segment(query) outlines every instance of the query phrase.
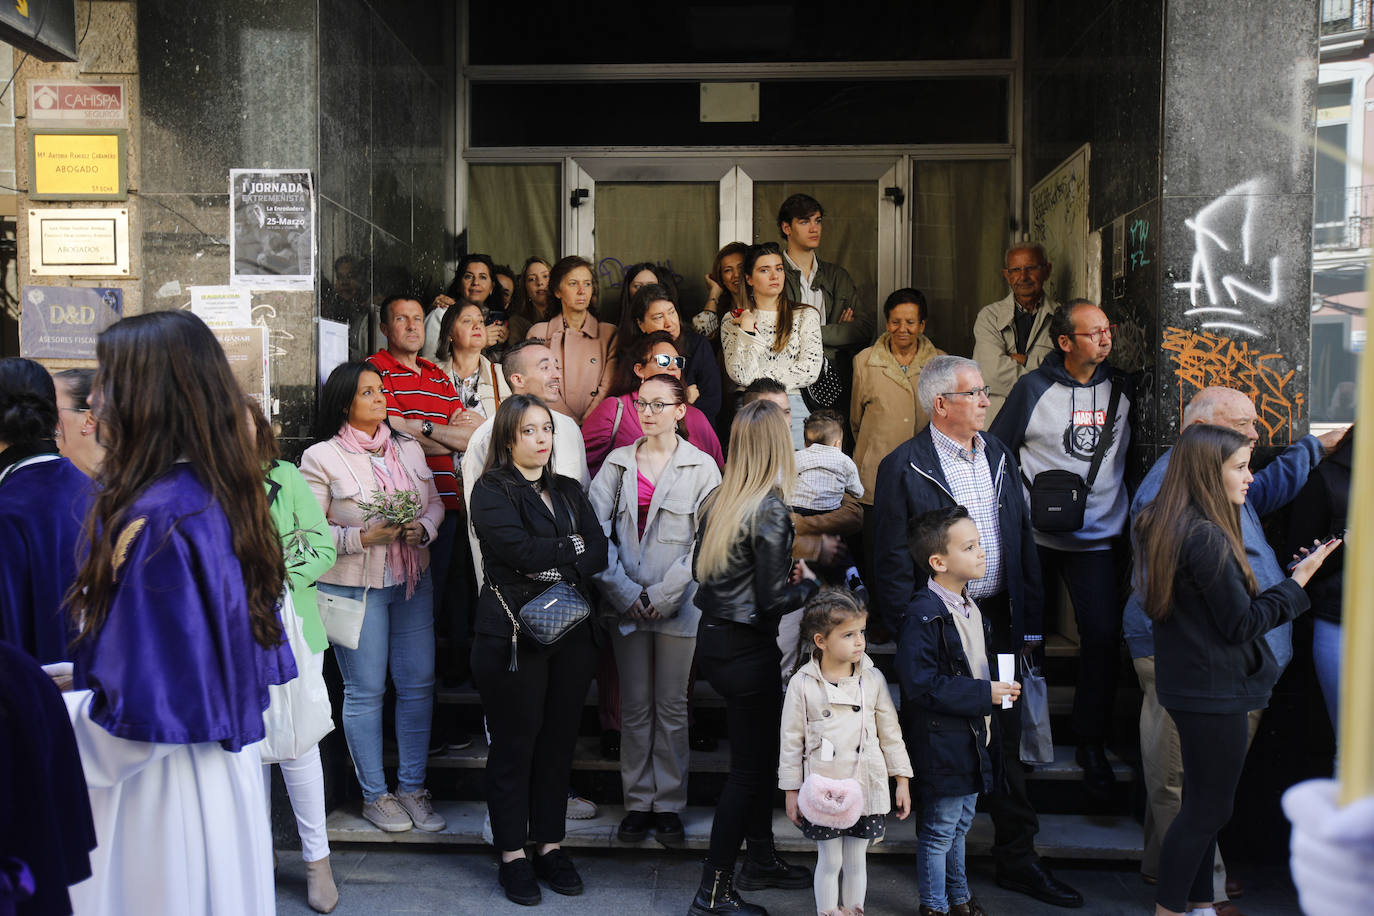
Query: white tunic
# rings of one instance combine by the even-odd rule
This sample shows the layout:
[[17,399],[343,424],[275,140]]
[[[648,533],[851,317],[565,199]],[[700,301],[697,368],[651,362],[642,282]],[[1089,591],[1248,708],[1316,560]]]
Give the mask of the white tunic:
[[276,913],[271,838],[257,743],[232,754],[216,742],[185,745],[145,743],[115,737],[89,718],[90,690],[64,693],[85,772],[98,843],[90,858],[93,876],[69,889],[75,916],[128,916],[134,914],[257,916]]

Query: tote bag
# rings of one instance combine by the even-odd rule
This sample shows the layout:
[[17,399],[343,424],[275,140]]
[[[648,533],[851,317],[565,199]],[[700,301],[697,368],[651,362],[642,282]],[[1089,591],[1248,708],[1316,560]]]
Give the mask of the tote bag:
[[289,590],[284,590],[280,605],[280,615],[284,633],[297,666],[298,676],[285,684],[268,686],[270,702],[263,715],[266,734],[261,746],[261,757],[265,764],[295,759],[310,749],[334,729],[329,695],[321,672],[307,662],[313,654],[306,641],[300,618],[295,611]]

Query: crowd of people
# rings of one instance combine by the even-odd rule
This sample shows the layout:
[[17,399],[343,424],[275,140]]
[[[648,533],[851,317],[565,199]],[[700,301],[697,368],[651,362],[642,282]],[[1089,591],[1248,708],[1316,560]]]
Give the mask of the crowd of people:
[[[973,359],[943,353],[927,334],[926,297],[907,287],[871,308],[843,267],[819,258],[824,208],[796,194],[778,212],[780,243],[726,245],[715,258],[704,303],[681,303],[673,274],[649,262],[627,268],[616,301],[601,302],[594,266],[580,257],[528,258],[518,274],[477,253],[461,259],[451,288],[428,304],[401,293],[380,303],[381,350],[329,372],[300,467],[282,459],[269,420],[239,389],[212,334],[189,312],[126,317],[99,336],[96,369],[49,373],[29,359],[0,359],[0,731],[29,736],[61,719],[34,757],[12,760],[4,813],[62,806],[61,827],[0,839],[0,900],[24,913],[273,912],[269,760],[279,763],[300,834],[310,907],[328,913],[339,900],[330,865],[318,736],[283,758],[259,748],[291,682],[317,679],[331,647],[344,683],[339,717],[368,821],[383,832],[445,830],[426,783],[430,752],[475,739],[434,729],[437,671],[472,679],[485,718],[487,825],[505,895],[520,905],[584,889],[563,844],[566,820],[596,810],[568,788],[583,704],[597,680],[603,752],[619,759],[625,810],[619,839],[681,844],[691,749],[714,739],[695,730],[689,700],[698,678],[724,698],[729,767],[689,915],[766,913],[740,892],[811,887],[821,916],[863,913],[866,850],[895,819],[916,815],[919,914],[982,914],[965,872],[965,838],[980,798],[993,823],[997,884],[1064,908],[1085,902],[1036,855],[1037,818],[1021,761],[1022,686],[1001,657],[1036,666],[1062,582],[1081,637],[1071,733],[1089,797],[1109,798],[1115,776],[1107,753],[1124,635],[1144,696],[1139,729],[1148,803],[1142,873],[1158,886],[1158,914],[1235,912],[1217,844],[1261,710],[1292,653],[1290,620],[1313,605],[1320,619],[1315,661],[1335,724],[1341,585],[1336,565],[1350,479],[1350,432],[1303,437],[1252,476],[1256,408],[1239,390],[1205,388],[1185,407],[1180,438],[1132,491],[1125,474],[1138,400],[1132,379],[1109,365],[1115,326],[1099,304],[1044,296],[1052,267],[1039,244],[1013,245],[1002,269],[1010,294],[978,314]],[[779,856],[771,826],[777,790],[790,820],[818,846],[815,872]],[[1303,493],[1285,571],[1259,520]],[[866,648],[870,639],[894,639],[899,708]],[[395,783],[383,765],[386,682],[395,685]],[[463,647],[463,658],[444,657],[436,633]]]

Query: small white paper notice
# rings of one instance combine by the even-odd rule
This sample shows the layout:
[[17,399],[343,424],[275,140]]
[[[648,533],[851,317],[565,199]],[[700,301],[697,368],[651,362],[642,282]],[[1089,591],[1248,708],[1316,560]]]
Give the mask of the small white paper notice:
[[191,286],[191,311],[202,319],[210,328],[244,328],[252,326],[251,313],[251,292],[247,289],[238,289],[226,286]]
[[335,368],[348,360],[348,324],[321,318],[318,325],[319,339],[319,349],[318,364],[320,385],[324,384],[330,374]]
[[[998,680],[1007,683],[1013,682],[1015,675],[1015,658],[1013,654],[997,654]],[[1001,709],[1009,709],[1014,705],[1011,696],[1003,696]]]

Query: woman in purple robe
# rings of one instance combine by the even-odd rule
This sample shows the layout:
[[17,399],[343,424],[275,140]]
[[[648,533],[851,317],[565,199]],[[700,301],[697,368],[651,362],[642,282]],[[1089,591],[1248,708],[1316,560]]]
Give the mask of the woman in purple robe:
[[73,690],[65,695],[85,771],[99,845],[91,857],[93,877],[71,888],[74,908],[83,915],[132,913],[235,914],[275,911],[270,837],[258,749],[270,684],[284,683],[297,673],[276,612],[285,568],[241,394],[218,342],[201,320],[189,313],[169,310],[123,319],[99,335],[93,404],[106,453],[87,527],[89,545],[68,598],[76,631]]

